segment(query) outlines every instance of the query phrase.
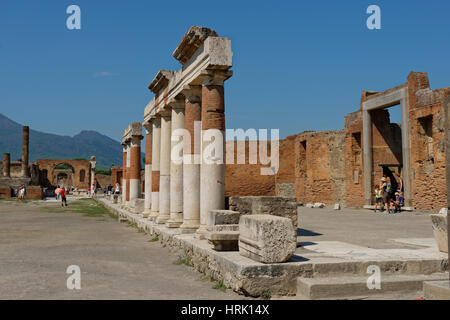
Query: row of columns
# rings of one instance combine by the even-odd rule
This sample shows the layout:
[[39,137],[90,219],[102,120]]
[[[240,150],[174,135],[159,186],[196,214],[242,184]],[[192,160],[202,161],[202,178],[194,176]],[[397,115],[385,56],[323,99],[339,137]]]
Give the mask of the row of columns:
[[127,206],[128,206],[136,199],[140,198],[141,190],[140,191],[141,179],[140,175],[141,169],[141,150],[142,130],[141,123],[132,123],[129,128],[129,130],[137,130],[122,139],[123,152],[123,156],[122,187],[122,203]]
[[[189,233],[197,231],[201,236],[206,230],[206,215],[208,211],[216,209],[225,209],[225,171],[224,156],[225,144],[224,81],[229,77],[228,73],[216,72],[202,78],[201,84],[186,86],[182,92],[181,98],[169,102],[150,122],[145,124],[147,141],[146,146],[146,169],[145,208],[144,215],[158,224],[165,224],[171,228],[180,228],[182,233]],[[207,159],[201,159],[212,146],[221,150]],[[180,156],[184,161],[177,161],[176,156]]]

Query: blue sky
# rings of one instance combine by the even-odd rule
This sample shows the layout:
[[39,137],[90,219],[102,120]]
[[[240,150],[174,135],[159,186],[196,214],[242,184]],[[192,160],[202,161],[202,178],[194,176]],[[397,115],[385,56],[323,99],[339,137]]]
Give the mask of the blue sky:
[[[206,26],[231,39],[234,56],[234,76],[226,82],[226,100],[227,128],[279,128],[281,137],[307,130],[343,129],[345,115],[358,109],[362,89],[382,90],[405,82],[409,71],[428,71],[432,88],[450,87],[450,0],[411,1],[401,0],[391,1],[320,1],[282,0],[172,1],[132,0],[126,1],[72,0],[43,1],[1,0],[0,5],[0,112],[18,122],[30,125],[33,129],[52,133],[73,135],[82,130],[96,130],[119,141],[123,129],[132,121],[142,121],[144,107],[153,95],[146,87],[160,69],[179,69],[181,65],[170,55],[188,28],[193,25]],[[372,4],[381,6],[382,30],[368,30],[366,26],[366,8]],[[81,7],[82,30],[66,29],[66,9],[71,3]]]

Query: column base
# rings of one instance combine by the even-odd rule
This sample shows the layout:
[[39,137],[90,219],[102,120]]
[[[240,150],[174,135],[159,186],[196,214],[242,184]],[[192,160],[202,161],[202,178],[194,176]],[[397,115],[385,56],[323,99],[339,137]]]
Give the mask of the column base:
[[206,225],[200,225],[200,227],[196,230],[195,234],[195,238],[202,240],[206,239],[205,236],[207,232],[206,227]]
[[166,226],[169,228],[179,228],[182,224],[182,222],[181,221],[177,221],[169,220],[166,222]]
[[148,209],[144,209],[143,213],[143,217],[145,218],[149,218],[149,217],[151,214],[151,209],[150,209],[146,208]]
[[156,219],[156,223],[159,224],[164,224],[170,219],[170,215],[166,214],[159,214]]
[[185,221],[181,224],[180,229],[180,233],[183,234],[192,234],[196,232],[199,227],[199,223],[197,222]]

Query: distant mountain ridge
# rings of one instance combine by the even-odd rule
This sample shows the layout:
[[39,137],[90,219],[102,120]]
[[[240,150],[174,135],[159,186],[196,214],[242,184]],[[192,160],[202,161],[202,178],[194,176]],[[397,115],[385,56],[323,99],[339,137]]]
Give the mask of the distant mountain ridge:
[[[30,162],[40,159],[67,159],[84,158],[89,160],[92,155],[96,156],[97,167],[103,169],[109,169],[112,164],[122,166],[122,147],[120,142],[94,131],[85,130],[72,137],[46,133],[34,130],[30,127]],[[0,156],[2,159],[4,153],[11,153],[11,161],[15,161],[21,159],[22,145],[22,125],[12,120],[0,113]]]

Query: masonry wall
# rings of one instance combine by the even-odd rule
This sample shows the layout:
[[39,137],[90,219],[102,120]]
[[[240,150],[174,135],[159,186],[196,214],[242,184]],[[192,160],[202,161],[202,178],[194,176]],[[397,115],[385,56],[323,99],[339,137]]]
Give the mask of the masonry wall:
[[[226,166],[225,189],[225,196],[275,196],[275,175],[261,175],[261,168],[269,166],[266,165],[261,165],[258,156],[257,159],[256,164],[249,164],[249,142],[245,141],[245,164],[239,164],[236,155],[238,151],[237,145],[237,141],[227,141],[226,152],[228,155],[232,153],[231,144],[234,144],[234,165],[227,162]],[[258,153],[258,149],[256,149],[256,153]]]
[[428,78],[426,73],[411,73],[408,77],[410,112],[411,157],[412,167],[413,206],[423,210],[438,210],[443,207],[447,207],[446,187],[445,156],[445,137],[444,102],[446,97],[450,95],[450,87],[442,89],[431,90]]
[[342,129],[338,131],[314,132],[308,132],[297,135],[295,141],[295,195],[298,202],[307,203],[322,202],[328,204],[340,203],[345,205],[345,133]]

